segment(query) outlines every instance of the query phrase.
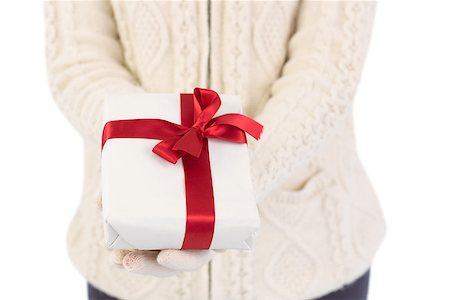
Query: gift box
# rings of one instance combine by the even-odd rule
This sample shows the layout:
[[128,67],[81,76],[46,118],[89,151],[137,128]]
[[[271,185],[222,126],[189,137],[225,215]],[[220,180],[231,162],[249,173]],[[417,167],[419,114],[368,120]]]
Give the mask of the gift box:
[[152,250],[171,249],[251,249],[259,227],[259,217],[252,186],[248,151],[246,142],[248,137],[259,139],[263,126],[243,114],[240,95],[220,95],[211,89],[195,88],[193,93],[147,93],[127,95],[108,95],[104,103],[101,167],[102,209],[105,241],[107,248]]

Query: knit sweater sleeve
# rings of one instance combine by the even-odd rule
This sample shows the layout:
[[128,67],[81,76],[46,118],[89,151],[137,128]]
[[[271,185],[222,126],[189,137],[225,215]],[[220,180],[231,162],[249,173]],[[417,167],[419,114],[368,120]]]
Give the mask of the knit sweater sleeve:
[[101,135],[102,104],[105,96],[110,93],[135,93],[144,91],[133,75],[124,64],[123,51],[120,42],[110,1],[45,1],[44,5],[45,17],[47,72],[52,94],[58,106],[67,118],[84,137],[99,139]]
[[339,125],[352,102],[359,80],[369,43],[376,6],[374,2],[352,1],[301,1],[295,31],[288,43],[288,56],[280,76],[272,84],[269,99],[262,111],[253,118],[264,125],[264,131],[259,141],[248,139],[256,198],[259,202],[277,188],[295,171],[305,167]]

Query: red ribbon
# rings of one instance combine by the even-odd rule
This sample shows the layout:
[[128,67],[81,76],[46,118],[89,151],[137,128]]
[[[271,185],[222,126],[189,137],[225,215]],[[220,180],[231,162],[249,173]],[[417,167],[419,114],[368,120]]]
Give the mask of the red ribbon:
[[187,213],[185,234],[182,249],[209,249],[213,237],[215,217],[213,189],[207,138],[217,138],[238,143],[247,143],[245,131],[258,140],[264,127],[254,120],[242,114],[230,113],[214,117],[221,104],[220,96],[213,90],[201,88],[195,88],[193,94],[185,93],[180,93],[181,125],[160,119],[143,119],[115,120],[107,122],[103,128],[102,143],[102,150],[107,140],[114,138],[141,138],[162,140],[151,150],[164,159],[175,164],[181,156],[185,175],[186,205]]

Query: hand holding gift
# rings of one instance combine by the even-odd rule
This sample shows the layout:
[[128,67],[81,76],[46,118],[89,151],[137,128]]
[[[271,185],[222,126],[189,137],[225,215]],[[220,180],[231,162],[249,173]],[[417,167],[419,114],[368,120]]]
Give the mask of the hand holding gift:
[[[174,275],[181,271],[192,271],[198,269],[211,260],[214,256],[216,251],[212,250],[179,250],[175,249],[155,250],[120,249],[119,249],[110,249],[110,258],[111,262],[116,264],[131,272],[160,277],[165,277]],[[97,203],[100,211],[102,207],[102,198],[100,194]]]
[[214,250],[235,249],[251,250],[259,225],[259,217],[253,191],[247,145],[246,133],[259,140],[263,126],[243,114],[239,95],[221,95],[223,100],[214,90],[195,88],[194,93],[170,94],[163,93],[123,95],[110,95],[105,101],[102,143],[102,210],[106,246],[111,249],[118,249],[114,252],[114,260],[123,264],[128,269],[161,276],[170,275],[175,271],[193,270],[208,262],[215,254]]

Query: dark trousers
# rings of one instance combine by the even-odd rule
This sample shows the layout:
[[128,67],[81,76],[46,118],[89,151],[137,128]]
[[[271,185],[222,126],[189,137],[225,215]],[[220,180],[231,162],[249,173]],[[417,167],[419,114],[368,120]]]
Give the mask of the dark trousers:
[[[343,287],[322,297],[315,299],[318,300],[366,300],[367,298],[369,283],[370,274],[370,270],[350,284]],[[117,300],[117,298],[112,297],[102,291],[95,288],[88,281],[88,300]]]
[[370,275],[370,269],[367,272],[357,279],[351,283],[337,290],[317,299],[318,300],[366,300],[368,292]]

